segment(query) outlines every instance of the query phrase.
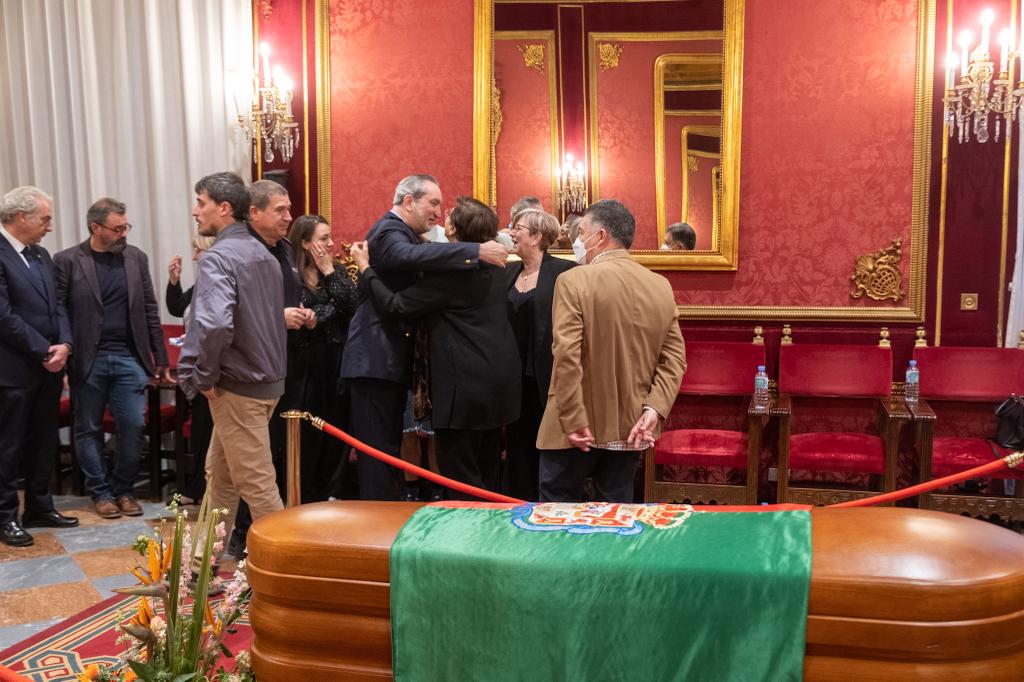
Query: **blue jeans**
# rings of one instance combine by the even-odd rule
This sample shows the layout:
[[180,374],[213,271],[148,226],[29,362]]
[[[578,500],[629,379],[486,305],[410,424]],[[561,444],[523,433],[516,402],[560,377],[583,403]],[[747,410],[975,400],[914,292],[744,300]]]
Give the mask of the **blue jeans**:
[[[72,387],[76,452],[85,480],[85,487],[94,500],[113,499],[122,495],[132,496],[135,480],[139,469],[145,422],[146,390],[149,378],[145,370],[132,355],[99,354],[96,358],[85,382]],[[108,474],[103,460],[103,443],[104,439],[103,416],[108,405],[116,423],[117,449],[113,471]]]

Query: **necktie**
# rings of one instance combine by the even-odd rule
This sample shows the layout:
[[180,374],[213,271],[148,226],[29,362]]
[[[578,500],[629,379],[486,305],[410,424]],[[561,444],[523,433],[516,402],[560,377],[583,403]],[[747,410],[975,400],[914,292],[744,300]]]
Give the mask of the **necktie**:
[[45,286],[42,274],[40,268],[37,256],[34,249],[30,246],[26,246],[22,251],[23,256],[25,257],[28,268],[30,272],[41,288],[45,293]]

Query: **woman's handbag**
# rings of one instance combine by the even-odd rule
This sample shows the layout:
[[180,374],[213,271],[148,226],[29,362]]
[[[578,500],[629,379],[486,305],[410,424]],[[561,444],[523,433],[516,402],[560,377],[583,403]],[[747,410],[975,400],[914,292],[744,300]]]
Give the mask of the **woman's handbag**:
[[995,411],[998,421],[995,438],[996,443],[1003,447],[1017,451],[1024,449],[1024,398],[1012,393]]

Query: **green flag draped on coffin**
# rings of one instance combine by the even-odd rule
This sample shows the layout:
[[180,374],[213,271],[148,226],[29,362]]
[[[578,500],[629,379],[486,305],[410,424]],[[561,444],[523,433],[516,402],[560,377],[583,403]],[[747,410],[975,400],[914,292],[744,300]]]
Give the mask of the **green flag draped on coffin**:
[[811,524],[809,511],[700,512],[687,505],[563,504],[494,505],[449,503],[423,507],[404,525],[392,547],[390,561],[394,672],[396,680],[796,680],[802,673],[811,561]]

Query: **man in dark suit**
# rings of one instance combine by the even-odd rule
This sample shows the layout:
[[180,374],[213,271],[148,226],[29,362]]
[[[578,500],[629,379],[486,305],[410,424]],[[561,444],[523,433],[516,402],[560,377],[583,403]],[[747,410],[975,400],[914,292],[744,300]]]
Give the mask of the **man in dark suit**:
[[[340,377],[347,382],[351,397],[350,420],[352,436],[391,455],[399,456],[407,391],[410,386],[414,330],[409,324],[383,318],[370,300],[363,300],[354,314],[343,356]],[[420,236],[436,224],[441,215],[442,194],[437,181],[428,174],[408,175],[397,185],[392,209],[373,225],[367,236],[371,265],[384,284],[393,292],[400,292],[417,282],[420,272],[476,268],[481,261],[504,267],[508,249],[495,242],[475,243],[424,243]],[[359,492],[363,499],[400,500],[400,480],[396,469],[359,452]]]
[[[103,518],[142,515],[142,508],[132,495],[140,461],[145,421],[146,388],[152,376],[170,381],[161,323],[146,256],[140,249],[127,245],[127,235],[133,227],[127,221],[125,204],[113,198],[100,198],[88,210],[86,216],[90,237],[85,241],[54,256],[58,300],[68,310],[75,351],[68,368],[74,415],[76,451],[96,513]],[[113,472],[107,473],[103,457],[103,414],[108,406],[116,424],[118,445]]]
[[[0,471],[0,540],[10,546],[27,546],[35,542],[22,526],[70,527],[78,525],[78,519],[59,514],[54,508],[49,489],[49,478],[58,444],[59,401],[62,388],[61,376],[71,348],[71,337],[66,312],[58,303],[49,253],[37,244],[52,228],[52,199],[36,187],[19,187],[5,195],[0,202],[0,365]],[[25,512],[19,525],[16,483],[20,467],[25,472]]]
[[[430,391],[433,405],[431,420],[437,436],[437,462],[440,473],[457,481],[496,491],[500,482],[501,428],[519,418],[521,363],[507,313],[507,290],[501,270],[487,264],[473,270],[433,273],[401,292],[394,292],[384,285],[369,264],[364,243],[356,243],[350,252],[361,273],[359,287],[373,299],[376,308],[389,319],[418,320],[430,329]],[[488,243],[497,233],[497,217],[489,207],[474,199],[460,196],[451,217],[452,232],[448,235],[461,243]],[[450,490],[445,492],[449,499],[476,499],[466,494]]]

